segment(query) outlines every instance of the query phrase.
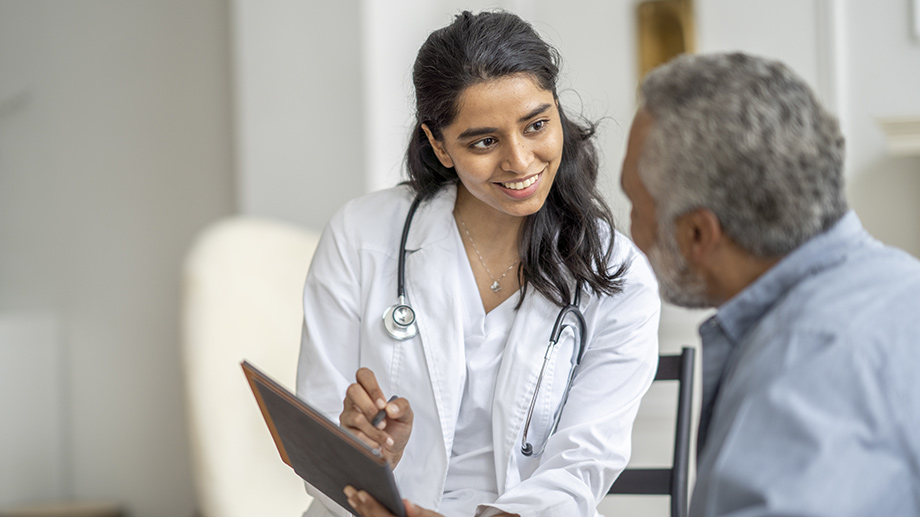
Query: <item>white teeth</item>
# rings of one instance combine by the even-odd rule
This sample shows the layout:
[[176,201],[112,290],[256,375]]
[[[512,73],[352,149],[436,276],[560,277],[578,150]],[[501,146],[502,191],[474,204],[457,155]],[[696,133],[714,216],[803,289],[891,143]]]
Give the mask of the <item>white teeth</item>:
[[526,179],[522,182],[506,183],[502,183],[502,186],[508,189],[517,190],[521,190],[526,188],[530,186],[536,182],[539,177],[539,174]]

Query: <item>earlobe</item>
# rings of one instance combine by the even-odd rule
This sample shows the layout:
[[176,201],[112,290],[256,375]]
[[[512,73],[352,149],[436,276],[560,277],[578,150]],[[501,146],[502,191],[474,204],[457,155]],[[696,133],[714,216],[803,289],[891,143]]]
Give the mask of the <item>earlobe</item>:
[[451,158],[444,148],[443,143],[434,137],[427,125],[423,123],[421,127],[434,151],[436,156],[442,165],[447,168],[451,168],[454,166]]

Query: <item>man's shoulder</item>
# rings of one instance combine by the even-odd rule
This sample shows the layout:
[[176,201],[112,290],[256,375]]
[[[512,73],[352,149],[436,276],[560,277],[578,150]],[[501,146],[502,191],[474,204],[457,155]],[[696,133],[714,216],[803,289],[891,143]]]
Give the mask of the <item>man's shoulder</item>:
[[920,265],[917,260],[895,249],[875,245],[874,249],[852,254],[839,264],[816,273],[792,288],[758,321],[744,341],[734,382],[739,397],[762,396],[793,398],[798,394],[827,401],[836,400],[855,414],[878,410],[864,406],[866,393],[882,394],[886,397],[909,398],[920,402],[920,386],[914,378],[915,365],[920,363],[920,318],[916,315],[920,302]]
[[750,376],[763,375],[759,382],[768,382],[804,368],[819,377],[823,368],[840,368],[844,365],[861,370],[895,362],[914,363],[920,360],[920,346],[916,345],[920,332],[920,317],[916,316],[920,303],[920,261],[902,251],[871,242],[847,253],[844,258],[830,266],[814,271],[787,290],[761,317],[743,340],[742,363]]
[[[832,266],[814,272],[796,285],[778,302],[774,312],[787,323],[798,323],[812,328],[823,323],[831,324],[836,328],[854,331],[859,327],[870,329],[879,325],[866,325],[867,320],[878,322],[892,318],[898,319],[915,313],[916,307],[920,306],[920,261],[902,250],[882,245],[874,241],[848,253],[845,258]],[[920,318],[912,318],[916,324],[920,327]]]

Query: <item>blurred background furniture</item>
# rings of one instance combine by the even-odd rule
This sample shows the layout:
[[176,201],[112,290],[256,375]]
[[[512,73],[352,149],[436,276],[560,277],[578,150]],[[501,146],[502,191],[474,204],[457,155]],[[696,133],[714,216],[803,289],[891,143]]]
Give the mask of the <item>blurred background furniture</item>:
[[12,507],[0,510],[0,517],[126,517],[127,515],[121,507],[115,503],[101,502],[60,502],[56,503],[40,504]]
[[201,233],[186,259],[183,286],[183,349],[194,476],[199,513],[203,517],[301,516],[311,501],[299,477],[281,460],[240,367],[240,362],[246,358],[293,391],[302,322],[302,287],[319,235],[294,226],[270,220],[238,217],[222,221]]

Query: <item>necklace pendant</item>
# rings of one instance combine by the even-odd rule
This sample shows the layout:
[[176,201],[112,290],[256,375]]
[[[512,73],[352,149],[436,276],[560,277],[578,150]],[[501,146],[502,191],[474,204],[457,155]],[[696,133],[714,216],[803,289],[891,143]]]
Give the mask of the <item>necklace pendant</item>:
[[498,293],[501,289],[500,285],[499,285],[498,281],[493,281],[492,285],[491,283],[490,289],[495,293]]

